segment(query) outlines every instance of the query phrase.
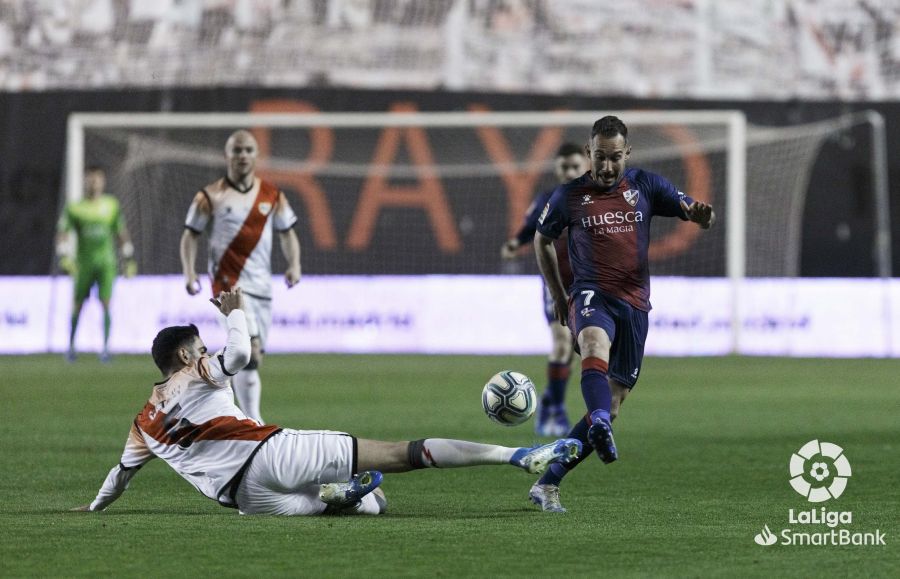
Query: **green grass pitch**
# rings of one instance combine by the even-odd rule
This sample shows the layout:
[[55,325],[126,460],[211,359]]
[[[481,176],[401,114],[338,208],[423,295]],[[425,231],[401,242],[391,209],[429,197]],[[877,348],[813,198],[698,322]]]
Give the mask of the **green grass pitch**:
[[[130,490],[105,513],[71,513],[66,509],[89,502],[120,453],[132,418],[145,402],[156,375],[149,356],[121,357],[104,367],[89,355],[68,366],[57,356],[1,357],[0,464],[0,576],[350,576],[638,576],[897,576],[900,558],[900,360],[795,360],[760,358],[648,359],[615,427],[621,460],[606,467],[593,456],[569,476],[563,487],[564,515],[543,514],[525,500],[534,477],[509,467],[422,471],[387,476],[383,486],[389,500],[388,514],[381,517],[303,518],[243,517],[204,498],[159,460],[149,464],[133,481]],[[544,362],[540,357],[308,356],[269,356],[263,368],[263,412],[269,422],[296,428],[346,430],[360,437],[394,440],[427,437],[454,437],[514,446],[534,444],[532,422],[510,429],[490,423],[480,408],[480,389],[486,379],[501,368],[523,371],[543,387]],[[854,471],[843,496],[824,504],[828,510],[853,511],[852,531],[884,531],[887,547],[757,546],[752,539],[767,523],[772,530],[823,531],[827,527],[788,524],[787,511],[814,508],[788,486],[788,459],[803,443],[816,438],[842,445]],[[570,414],[582,411],[576,374],[568,394]]]

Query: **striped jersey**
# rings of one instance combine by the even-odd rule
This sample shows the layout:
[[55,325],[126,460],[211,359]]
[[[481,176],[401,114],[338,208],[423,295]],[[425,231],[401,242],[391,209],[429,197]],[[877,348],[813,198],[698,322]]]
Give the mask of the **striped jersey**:
[[639,168],[628,168],[619,182],[609,190],[601,189],[589,173],[557,188],[544,208],[538,220],[538,231],[556,240],[567,227],[569,255],[574,277],[572,292],[595,288],[629,303],[636,308],[645,311],[651,310],[650,298],[649,250],[651,218],[656,215],[688,219],[680,205],[683,199],[689,206],[693,201],[664,178]]
[[155,457],[159,457],[204,495],[226,506],[236,506],[233,497],[243,469],[263,442],[282,428],[272,425],[262,425],[247,417],[235,404],[230,378],[246,361],[250,348],[244,312],[235,309],[227,318],[229,338],[226,347],[212,356],[204,356],[196,364],[184,368],[167,379],[154,385],[150,398],[133,421],[119,465],[112,470],[91,507],[95,510],[102,510],[122,493],[136,470]]
[[273,228],[280,232],[289,230],[296,223],[297,218],[284,194],[269,182],[256,178],[252,187],[246,191],[240,190],[226,177],[207,185],[201,192],[208,202],[211,210],[209,214],[200,210],[196,201],[190,206],[185,223],[186,227],[197,233],[209,232],[209,248],[208,269],[212,282],[213,296],[223,291],[239,285],[247,295],[264,298],[271,298],[271,259]]

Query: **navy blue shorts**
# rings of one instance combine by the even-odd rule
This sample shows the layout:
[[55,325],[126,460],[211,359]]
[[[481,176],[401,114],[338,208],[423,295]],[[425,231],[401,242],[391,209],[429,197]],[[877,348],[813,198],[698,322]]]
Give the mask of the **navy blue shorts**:
[[569,300],[569,328],[577,342],[577,336],[586,327],[600,327],[606,332],[611,341],[611,345],[608,376],[630,389],[636,384],[641,367],[648,328],[648,313],[634,307],[626,301],[608,295],[595,288],[582,288],[574,292]]

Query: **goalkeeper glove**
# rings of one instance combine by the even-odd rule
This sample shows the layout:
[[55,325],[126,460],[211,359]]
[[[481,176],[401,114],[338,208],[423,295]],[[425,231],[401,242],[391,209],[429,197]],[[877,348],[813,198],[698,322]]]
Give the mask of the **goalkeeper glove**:
[[72,256],[72,246],[68,243],[66,239],[61,239],[57,241],[55,249],[58,269],[70,275],[74,275],[77,270],[77,264]]
[[136,260],[132,259],[125,259],[123,263],[123,275],[127,278],[131,278],[136,275],[138,270]]
[[130,241],[126,241],[121,245],[120,252],[122,259],[122,273],[127,278],[133,278],[137,273],[137,264],[134,258],[134,246]]

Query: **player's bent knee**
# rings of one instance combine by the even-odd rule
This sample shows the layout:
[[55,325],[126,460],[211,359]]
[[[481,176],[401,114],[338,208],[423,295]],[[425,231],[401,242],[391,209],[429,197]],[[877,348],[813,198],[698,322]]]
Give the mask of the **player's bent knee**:
[[581,346],[581,354],[583,358],[591,357],[595,357],[603,359],[608,359],[610,347],[609,340],[584,340]]
[[259,368],[260,362],[259,357],[251,355],[250,360],[244,368],[246,370],[255,370]]
[[603,359],[607,359],[611,345],[610,339],[603,329],[590,327],[583,330],[580,334],[578,338],[582,357],[598,357]]

